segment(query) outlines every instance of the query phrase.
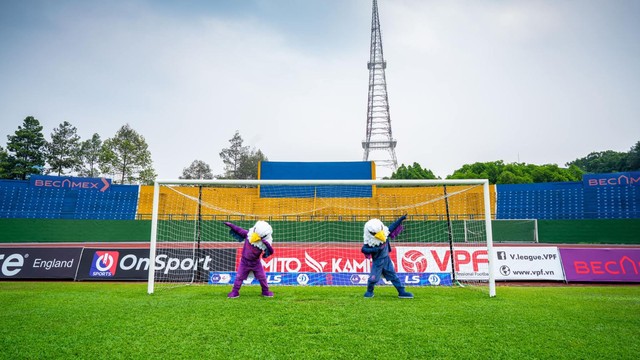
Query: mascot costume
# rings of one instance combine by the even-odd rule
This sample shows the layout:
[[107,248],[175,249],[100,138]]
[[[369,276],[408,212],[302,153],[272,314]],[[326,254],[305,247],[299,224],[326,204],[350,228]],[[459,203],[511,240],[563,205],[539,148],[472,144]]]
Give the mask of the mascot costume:
[[381,276],[383,276],[394,285],[398,292],[400,298],[408,299],[413,298],[413,294],[405,291],[405,289],[395,272],[394,265],[389,256],[390,252],[392,251],[389,239],[395,239],[403,229],[402,222],[407,218],[404,214],[387,228],[380,219],[372,219],[367,222],[364,227],[364,244],[361,250],[365,257],[372,259],[371,270],[367,286],[367,290],[364,295],[365,299],[374,297],[374,290],[375,284],[379,281]]
[[252,270],[256,279],[257,278],[262,288],[262,296],[269,297],[273,297],[273,292],[269,291],[267,279],[265,272],[260,260],[260,256],[266,258],[275,253],[271,244],[273,230],[269,223],[265,221],[257,221],[251,229],[246,230],[227,221],[223,223],[230,228],[230,233],[234,238],[240,242],[244,242],[241,260],[237,272],[232,291],[228,294],[228,298],[235,298],[239,297],[239,292],[244,280],[246,280]]

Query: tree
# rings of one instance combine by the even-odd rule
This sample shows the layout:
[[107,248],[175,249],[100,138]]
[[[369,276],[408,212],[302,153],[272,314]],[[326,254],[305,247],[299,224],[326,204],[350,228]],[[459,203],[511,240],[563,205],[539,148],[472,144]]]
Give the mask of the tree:
[[554,182],[581,181],[583,173],[577,166],[573,165],[568,168],[561,168],[557,165],[553,164],[539,165],[520,163],[515,163],[505,164],[501,159],[499,161],[469,164],[464,165],[446,179],[488,179],[491,184],[508,184],[531,183]]
[[430,169],[423,169],[418,163],[414,162],[413,165],[408,166],[408,167],[403,164],[391,175],[391,179],[437,179],[437,178]]
[[79,156],[80,162],[77,168],[78,174],[79,176],[92,177],[96,177],[100,175],[99,167],[100,167],[102,152],[102,142],[99,134],[94,133],[91,139],[84,141],[80,144],[80,154]]
[[453,174],[447,177],[447,179],[488,179],[490,183],[495,184],[497,183],[499,175],[504,167],[504,163],[501,159],[497,161],[482,163],[478,162],[471,164],[465,164],[459,170],[455,170]]
[[[511,184],[534,183],[533,178],[531,172],[537,165],[529,165],[522,163],[510,163],[508,164],[502,164],[504,166],[497,177],[496,182],[498,184]],[[500,167],[501,163],[496,165]]]
[[210,166],[203,161],[199,160],[194,160],[189,167],[183,169],[183,174],[178,178],[183,179],[212,179],[213,177]]
[[7,178],[9,177],[9,156],[6,150],[1,146],[0,147],[0,179]]
[[152,165],[151,155],[144,137],[140,135],[127,124],[119,129],[113,138],[110,138],[104,141],[102,149],[102,160],[101,169],[103,173],[113,174],[119,178],[121,183],[136,183],[149,184],[155,180],[156,175]]
[[238,131],[236,130],[234,136],[229,140],[230,146],[229,148],[223,148],[219,154],[222,159],[225,166],[225,174],[221,177],[231,179],[238,179],[237,175],[243,156],[247,155],[249,151],[249,147],[243,146],[243,140]]
[[43,128],[40,124],[38,120],[31,116],[29,116],[24,119],[23,125],[18,127],[14,135],[8,135],[7,149],[9,153],[8,160],[9,165],[8,176],[10,178],[25,180],[29,174],[41,174],[45,164],[45,154],[43,150],[45,146],[46,141],[42,133]]
[[638,141],[630,150],[628,154],[628,167],[629,171],[640,171],[640,141]]
[[259,163],[262,161],[266,161],[268,160],[264,154],[259,150],[252,149],[246,154],[242,155],[236,174],[236,179],[258,179],[258,173]]
[[267,160],[266,156],[259,150],[254,149],[247,146],[243,146],[243,140],[238,131],[236,131],[233,137],[229,140],[230,144],[230,148],[224,148],[219,154],[225,165],[225,174],[218,176],[219,178],[232,179],[257,179],[259,162]]
[[66,120],[58,126],[59,127],[54,129],[51,135],[51,141],[46,144],[46,155],[47,161],[50,166],[50,170],[59,176],[64,174],[66,170],[76,170],[80,164],[80,138],[77,134],[77,129]]
[[606,173],[627,171],[630,170],[629,163],[629,153],[619,152],[608,150],[607,151],[593,152],[582,158],[580,158],[566,164],[568,166],[575,165],[587,173]]

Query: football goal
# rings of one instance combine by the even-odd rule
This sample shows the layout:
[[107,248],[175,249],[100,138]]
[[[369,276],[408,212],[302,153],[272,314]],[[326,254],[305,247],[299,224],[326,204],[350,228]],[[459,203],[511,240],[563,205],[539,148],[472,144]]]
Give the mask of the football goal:
[[[364,224],[374,217],[388,226],[401,216],[406,215],[402,231],[391,243],[391,257],[401,281],[407,286],[469,286],[487,290],[490,296],[495,296],[491,221],[493,189],[486,180],[157,180],[154,187],[151,228],[150,259],[148,282],[148,293],[167,288],[191,284],[232,284],[242,251],[242,243],[229,234],[228,222],[248,230],[259,220],[267,221],[273,228],[272,243],[274,254],[261,260],[267,274],[268,282],[273,285],[350,285],[366,285],[372,262],[362,254]],[[250,275],[245,284],[258,283]],[[387,284],[386,279],[380,279],[380,285]]]

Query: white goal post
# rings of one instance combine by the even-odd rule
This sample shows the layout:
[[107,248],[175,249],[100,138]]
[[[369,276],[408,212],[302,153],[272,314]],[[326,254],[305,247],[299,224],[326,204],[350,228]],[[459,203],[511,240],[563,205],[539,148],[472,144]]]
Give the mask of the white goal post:
[[[380,218],[387,227],[402,215],[408,215],[402,224],[404,229],[397,238],[390,240],[393,249],[391,256],[399,276],[407,286],[460,285],[488,290],[490,297],[496,296],[492,224],[492,199],[496,190],[485,180],[176,180],[155,181],[152,204],[148,293],[165,288],[190,284],[232,284],[243,245],[230,236],[225,221],[249,230],[257,220],[266,220],[273,226],[273,246],[276,253],[267,259],[260,259],[272,285],[366,285],[370,263],[360,252],[364,223],[372,218]],[[251,277],[244,282],[251,283]]]

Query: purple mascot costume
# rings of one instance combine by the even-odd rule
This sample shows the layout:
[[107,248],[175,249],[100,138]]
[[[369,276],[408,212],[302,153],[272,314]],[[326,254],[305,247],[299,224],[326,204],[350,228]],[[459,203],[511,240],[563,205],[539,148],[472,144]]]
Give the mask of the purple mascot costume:
[[240,242],[244,242],[241,260],[237,272],[232,291],[228,294],[228,298],[235,298],[239,297],[239,292],[244,280],[246,280],[252,270],[256,279],[257,278],[262,288],[262,296],[269,297],[273,297],[273,293],[269,289],[266,275],[260,260],[260,256],[264,253],[263,258],[266,258],[274,253],[274,251],[271,245],[273,228],[265,221],[257,221],[252,229],[246,230],[229,222],[223,223],[230,228],[230,234]]

